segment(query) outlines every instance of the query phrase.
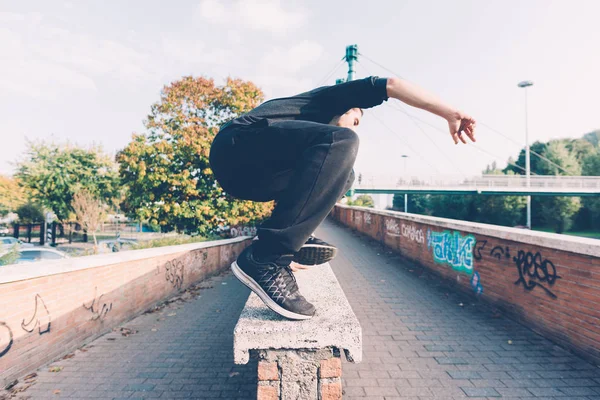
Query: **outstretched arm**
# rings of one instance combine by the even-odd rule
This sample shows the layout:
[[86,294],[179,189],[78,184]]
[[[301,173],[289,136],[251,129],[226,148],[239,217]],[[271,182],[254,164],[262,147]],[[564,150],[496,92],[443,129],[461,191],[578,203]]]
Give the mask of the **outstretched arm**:
[[446,104],[438,98],[413,84],[402,79],[393,77],[387,79],[386,89],[388,96],[394,98],[412,106],[428,111],[445,119],[448,121],[450,133],[456,145],[459,140],[466,144],[467,142],[461,133],[464,133],[469,137],[471,141],[475,142],[475,120],[468,115]]

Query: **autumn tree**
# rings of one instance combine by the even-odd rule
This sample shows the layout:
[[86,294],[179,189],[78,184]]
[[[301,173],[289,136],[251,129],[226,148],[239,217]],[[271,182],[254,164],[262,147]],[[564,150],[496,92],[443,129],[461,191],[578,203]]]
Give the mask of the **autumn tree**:
[[114,162],[97,147],[87,149],[67,144],[60,144],[41,142],[29,142],[24,159],[18,163],[18,171],[16,176],[24,187],[28,189],[35,200],[39,201],[46,208],[52,210],[60,221],[68,221],[73,211],[71,206],[74,194],[80,190],[84,189],[94,194],[107,203],[112,203],[120,191],[118,184],[118,171]]
[[95,195],[84,189],[74,193],[71,206],[75,214],[77,222],[80,224],[85,231],[92,234],[94,241],[94,252],[97,252],[97,246],[96,231],[104,219],[106,207]]
[[261,90],[251,82],[231,78],[222,86],[217,86],[212,79],[187,76],[163,88],[159,101],[151,106],[151,111],[145,122],[146,133],[133,135],[132,140],[117,156],[122,181],[127,187],[126,196],[123,207],[128,214],[161,226],[162,231],[174,230],[206,234],[220,225],[243,225],[256,223],[268,216],[272,209],[272,203],[258,203],[238,200],[229,195],[217,184],[209,164],[209,153],[211,144],[221,125],[227,121],[256,107],[264,99]]
[[8,212],[13,212],[20,206],[26,202],[27,198],[24,190],[18,183],[18,181],[8,176],[0,175],[0,216],[5,216]]

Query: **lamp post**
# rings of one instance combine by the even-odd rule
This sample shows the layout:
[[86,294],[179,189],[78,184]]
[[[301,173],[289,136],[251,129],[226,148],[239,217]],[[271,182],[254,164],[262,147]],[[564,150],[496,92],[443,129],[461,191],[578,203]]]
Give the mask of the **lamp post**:
[[[533,81],[523,81],[518,83],[518,87],[525,89],[525,126],[526,148],[526,176],[527,188],[530,189],[530,152],[528,136],[528,107],[527,88],[533,85]],[[531,229],[531,197],[529,194],[527,197],[527,225],[528,229]]]
[[[410,156],[406,155],[401,155],[401,156],[404,160],[404,174],[406,178],[407,172],[407,158]],[[405,193],[404,198],[404,212],[406,213],[408,212],[407,193]]]

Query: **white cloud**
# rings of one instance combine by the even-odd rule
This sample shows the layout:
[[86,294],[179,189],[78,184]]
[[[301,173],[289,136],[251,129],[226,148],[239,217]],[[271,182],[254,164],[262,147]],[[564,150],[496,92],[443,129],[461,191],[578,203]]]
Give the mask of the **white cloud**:
[[255,30],[281,34],[298,28],[304,24],[306,20],[306,12],[299,10],[292,11],[284,10],[280,0],[238,0],[234,3],[230,5],[225,5],[217,0],[202,0],[199,4],[197,10],[197,14],[201,19],[213,24],[222,24],[226,23],[232,26],[240,26]]
[[95,78],[106,76],[130,82],[140,81],[153,77],[152,72],[147,70],[148,56],[120,43],[66,30],[43,22],[42,16],[36,13],[26,14],[0,13],[0,20],[5,22],[0,30],[0,89],[39,98],[55,98],[67,89],[87,90],[95,91],[97,88]]
[[283,95],[288,95],[305,91],[311,89],[312,80],[305,71],[319,61],[323,54],[324,50],[322,46],[318,43],[305,40],[289,48],[275,47],[263,57],[259,64],[257,76],[254,78],[259,85],[265,88],[268,95],[278,96]]
[[214,23],[221,23],[226,21],[227,17],[227,11],[226,7],[221,4],[218,0],[204,0],[198,5],[198,9],[197,11],[200,17]]
[[295,73],[300,70],[316,63],[323,54],[323,47],[319,44],[315,42],[305,40],[287,49],[279,47],[273,48],[271,52],[267,53],[260,62],[260,67],[261,71],[276,73],[283,72]]
[[207,48],[206,44],[202,41],[197,39],[187,39],[168,37],[162,37],[162,51],[166,58],[176,63],[191,67],[201,65],[225,65],[233,60],[233,54],[231,50],[220,48],[213,49]]

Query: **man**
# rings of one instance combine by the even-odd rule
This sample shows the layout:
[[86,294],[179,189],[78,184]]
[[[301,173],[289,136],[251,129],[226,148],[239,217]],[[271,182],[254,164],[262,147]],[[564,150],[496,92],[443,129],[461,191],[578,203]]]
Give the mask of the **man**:
[[475,121],[467,115],[451,107],[419,88],[399,78],[386,78],[370,77],[333,86],[321,87],[295,96],[267,101],[251,111],[225,124],[215,138],[211,147],[210,164],[216,178],[226,192],[237,198],[262,202],[275,200],[276,205],[271,216],[258,230],[258,238],[240,254],[232,269],[236,277],[259,296],[273,311],[287,318],[299,320],[311,318],[316,310],[299,292],[290,264],[293,260],[300,264],[321,264],[335,257],[336,247],[310,236],[328,214],[335,204],[351,186],[354,179],[353,167],[359,144],[359,138],[353,129],[359,125],[363,114],[362,109],[376,106],[392,97],[412,106],[426,110],[447,119],[453,141],[467,143],[464,136],[474,141]]

